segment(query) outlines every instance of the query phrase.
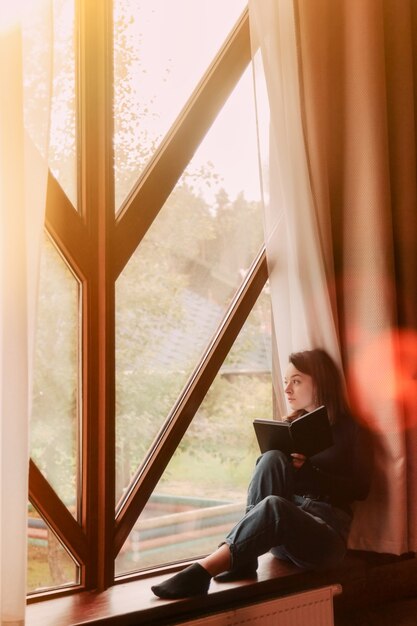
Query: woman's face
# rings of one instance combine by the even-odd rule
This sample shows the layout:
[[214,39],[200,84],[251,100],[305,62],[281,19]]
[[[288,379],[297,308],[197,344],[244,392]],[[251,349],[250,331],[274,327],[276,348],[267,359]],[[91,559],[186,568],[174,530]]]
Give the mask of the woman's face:
[[289,407],[294,411],[304,410],[310,412],[316,408],[315,397],[315,391],[312,377],[310,375],[303,373],[296,369],[292,363],[289,363],[284,380],[284,389]]

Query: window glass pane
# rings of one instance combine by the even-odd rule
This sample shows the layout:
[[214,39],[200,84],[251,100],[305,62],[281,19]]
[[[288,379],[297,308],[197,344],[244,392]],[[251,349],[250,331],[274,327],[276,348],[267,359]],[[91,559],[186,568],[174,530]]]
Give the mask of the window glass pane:
[[[263,233],[255,136],[255,120],[249,71],[243,78],[211,129],[191,163],[117,281],[116,287],[116,375],[117,499],[122,495],[218,326],[234,294],[263,241]],[[233,115],[242,122],[240,135],[236,137],[236,128],[227,122]],[[240,165],[236,169],[236,157]]]
[[114,81],[115,167],[116,210],[118,209],[140,174],[155,149],[172,124],[246,5],[246,0],[173,0],[114,0]]
[[28,511],[28,558],[27,581],[27,592],[32,593],[52,588],[79,584],[79,567],[50,528],[31,504],[29,504]]
[[78,380],[79,284],[49,238],[45,235],[43,244],[37,317],[33,397],[30,433],[31,433],[31,456],[44,475],[73,514],[77,517],[78,425]]
[[116,571],[119,575],[142,568],[206,554],[214,549],[245,511],[246,491],[255,461],[259,454],[252,423],[255,418],[272,418],[272,407],[270,307],[268,293],[265,289],[241,331],[234,345],[182,441],[166,469],[158,485],[116,560]]
[[77,206],[76,151],[76,115],[75,111],[76,99],[75,66],[75,0],[53,0],[54,56],[50,132],[49,155],[49,163],[51,171],[75,207]]

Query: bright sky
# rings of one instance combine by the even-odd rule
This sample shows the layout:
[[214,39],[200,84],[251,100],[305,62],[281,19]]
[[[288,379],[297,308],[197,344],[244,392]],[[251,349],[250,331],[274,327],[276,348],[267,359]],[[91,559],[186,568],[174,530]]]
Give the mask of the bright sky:
[[[150,0],[115,0],[115,16],[130,15],[134,18],[127,28],[128,45],[133,46],[138,58],[132,66],[128,78],[124,75],[121,80],[130,80],[134,94],[136,112],[141,114],[149,136],[149,141],[161,138],[168,130],[243,10],[246,4],[245,0]],[[259,185],[255,117],[251,71],[249,70],[219,116],[194,158],[191,169],[197,169],[208,161],[213,162],[215,171],[224,178],[224,186],[233,199],[242,189],[248,199],[260,199]]]
[[[123,20],[122,37],[116,37],[119,30],[116,26],[115,47],[121,51],[115,55],[115,94],[124,99],[115,105],[116,155],[119,146],[131,161],[131,186],[145,164],[143,153],[144,143],[157,145],[169,129],[246,6],[246,0],[114,0],[114,20],[116,24]],[[260,198],[255,114],[251,68],[249,68],[228,101],[199,148],[188,169],[190,173],[199,171],[202,166],[210,162],[214,170],[222,179],[221,184],[233,200],[241,190],[249,200]],[[71,200],[76,203],[75,107],[74,0],[53,0],[54,12],[54,85],[51,129],[50,166]],[[16,16],[17,9],[47,0],[16,0],[6,5],[10,8],[10,15]],[[119,183],[119,203],[126,192],[126,183]],[[204,185],[200,191],[209,202],[214,192],[209,192]],[[116,170],[116,189],[118,177],[122,181],[124,172]],[[130,60],[126,72],[126,59]]]

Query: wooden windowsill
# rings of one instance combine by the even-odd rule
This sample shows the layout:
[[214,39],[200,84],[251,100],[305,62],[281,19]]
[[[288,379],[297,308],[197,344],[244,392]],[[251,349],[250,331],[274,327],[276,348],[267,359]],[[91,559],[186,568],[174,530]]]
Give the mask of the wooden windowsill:
[[27,608],[26,626],[71,626],[83,624],[96,624],[124,626],[146,624],[146,626],[168,624],[227,609],[329,584],[341,584],[343,593],[335,599],[335,611],[377,605],[383,602],[417,595],[417,560],[411,554],[400,557],[358,552],[350,552],[340,568],[323,572],[305,572],[291,564],[279,561],[268,554],[261,557],[257,579],[222,584],[212,581],[208,596],[170,601],[158,599],[151,592],[151,585],[164,579],[167,575],[150,577],[115,585],[104,592],[84,592],[31,604]]

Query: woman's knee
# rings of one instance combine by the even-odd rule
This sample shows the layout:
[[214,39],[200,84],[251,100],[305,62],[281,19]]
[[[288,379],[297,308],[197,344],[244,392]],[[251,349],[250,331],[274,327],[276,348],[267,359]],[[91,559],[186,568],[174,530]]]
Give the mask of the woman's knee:
[[257,460],[257,465],[268,466],[273,466],[275,467],[280,464],[284,465],[288,465],[289,461],[287,455],[281,451],[277,450],[269,450],[261,455]]
[[289,503],[288,499],[282,496],[278,495],[270,495],[266,497],[262,501],[265,508],[272,510],[276,514],[282,514],[282,511],[287,508]]
[[293,491],[293,482],[294,480],[293,469],[286,455],[279,451],[272,450],[264,453],[258,460],[256,465],[248,491],[248,506],[253,505],[259,502],[265,497],[271,494],[280,495],[290,497]]

